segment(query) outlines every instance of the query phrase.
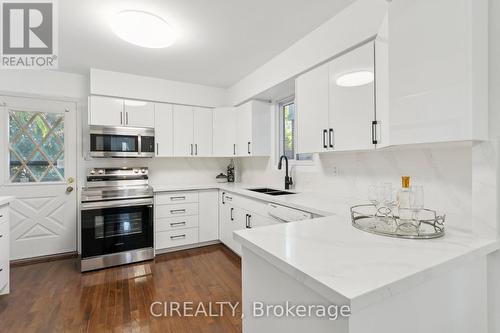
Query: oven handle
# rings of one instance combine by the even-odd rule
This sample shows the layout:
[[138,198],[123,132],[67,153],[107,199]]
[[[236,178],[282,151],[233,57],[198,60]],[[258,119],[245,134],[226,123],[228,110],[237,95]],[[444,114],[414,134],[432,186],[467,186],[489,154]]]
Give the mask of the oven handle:
[[153,205],[154,202],[152,198],[144,198],[142,199],[118,200],[103,201],[82,203],[81,210],[92,210],[106,208],[125,207],[142,206],[146,206]]

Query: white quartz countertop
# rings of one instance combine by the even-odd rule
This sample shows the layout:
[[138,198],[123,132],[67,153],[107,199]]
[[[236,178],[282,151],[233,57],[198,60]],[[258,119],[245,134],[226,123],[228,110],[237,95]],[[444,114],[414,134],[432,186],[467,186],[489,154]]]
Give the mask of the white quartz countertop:
[[500,243],[496,240],[478,239],[467,233],[449,228],[443,238],[431,240],[413,240],[390,238],[371,234],[352,227],[348,218],[336,215],[305,221],[280,224],[267,227],[236,231],[234,237],[248,249],[260,256],[274,266],[295,278],[333,303],[344,302],[350,304],[353,312],[381,301],[395,294],[429,279],[466,261],[481,257],[498,249]]
[[[273,196],[247,190],[252,188],[269,187],[265,185],[261,185],[236,183],[215,183],[213,184],[183,185],[163,185],[153,186],[154,193],[162,192],[179,191],[192,190],[219,189],[272,203],[278,204],[324,216],[332,215],[340,210],[344,211],[345,207],[341,205],[330,196],[313,192],[297,192],[294,190],[288,190],[296,194],[279,196]],[[283,188],[279,188],[272,186],[278,190],[283,190]]]
[[374,304],[429,279],[466,261],[481,257],[500,248],[500,242],[495,239],[480,239],[467,232],[448,226],[444,238],[429,240],[412,240],[392,238],[374,235],[354,228],[351,224],[346,205],[331,195],[312,192],[299,192],[293,195],[273,196],[250,191],[249,188],[267,187],[253,184],[229,183],[213,183],[213,184],[153,186],[155,192],[213,189],[218,189],[314,213],[326,217],[305,221],[280,224],[259,228],[236,231],[233,237],[246,247],[276,267],[292,276],[333,303],[344,302],[350,304],[352,312]]
[[11,196],[0,196],[0,206],[7,204],[15,200],[15,198]]

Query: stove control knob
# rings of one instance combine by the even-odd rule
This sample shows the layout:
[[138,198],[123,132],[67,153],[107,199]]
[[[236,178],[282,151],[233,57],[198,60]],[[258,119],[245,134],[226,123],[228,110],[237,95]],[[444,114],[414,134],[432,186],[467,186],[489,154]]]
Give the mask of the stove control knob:
[[105,170],[102,169],[98,170],[98,174],[102,175],[103,173],[104,175],[104,171]]
[[139,174],[139,170],[137,169],[133,169],[133,172],[137,174],[138,172]]
[[91,169],[93,170],[90,170],[90,174],[93,175],[96,173],[95,169]]
[[141,173],[146,173],[146,169],[141,169]]

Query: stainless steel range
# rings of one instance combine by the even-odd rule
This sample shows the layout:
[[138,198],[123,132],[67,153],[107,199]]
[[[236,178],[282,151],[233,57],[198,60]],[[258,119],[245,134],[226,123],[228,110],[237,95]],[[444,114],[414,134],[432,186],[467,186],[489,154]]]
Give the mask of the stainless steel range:
[[153,192],[148,182],[148,168],[100,168],[98,169],[88,169],[86,183],[82,193],[81,216],[81,237],[82,251],[81,270],[86,271],[151,259],[154,257],[153,240]]

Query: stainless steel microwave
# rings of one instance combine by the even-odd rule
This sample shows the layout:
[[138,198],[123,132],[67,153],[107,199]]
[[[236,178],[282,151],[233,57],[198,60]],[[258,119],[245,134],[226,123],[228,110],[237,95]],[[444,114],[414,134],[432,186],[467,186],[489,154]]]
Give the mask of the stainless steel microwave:
[[149,158],[154,156],[155,150],[154,151],[155,144],[154,129],[144,128],[119,127],[90,126],[90,157],[96,157],[101,158],[110,157],[123,158],[130,157],[134,158],[143,157]]

